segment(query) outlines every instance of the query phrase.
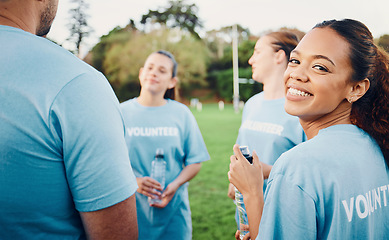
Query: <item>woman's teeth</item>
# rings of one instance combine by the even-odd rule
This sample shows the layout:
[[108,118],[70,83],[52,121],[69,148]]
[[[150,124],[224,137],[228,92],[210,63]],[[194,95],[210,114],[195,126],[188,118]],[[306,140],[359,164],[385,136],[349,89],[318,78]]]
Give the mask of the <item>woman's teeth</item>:
[[311,95],[311,94],[298,90],[293,88],[289,88],[288,91],[290,94],[297,96],[302,96],[306,97]]

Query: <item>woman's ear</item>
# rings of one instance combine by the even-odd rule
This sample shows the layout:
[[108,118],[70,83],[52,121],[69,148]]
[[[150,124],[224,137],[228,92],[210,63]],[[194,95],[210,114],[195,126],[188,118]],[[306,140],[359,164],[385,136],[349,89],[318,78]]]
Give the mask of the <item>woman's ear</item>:
[[139,80],[140,80],[143,69],[143,68],[142,66],[139,70],[139,72],[138,76]]
[[178,78],[176,77],[172,77],[174,78],[171,78],[168,88],[169,89],[170,89],[176,86],[177,82],[178,82]]
[[368,78],[365,78],[365,79],[355,84],[352,88],[347,99],[350,103],[354,102],[361,98],[368,90],[370,86],[370,82]]
[[278,64],[286,62],[285,60],[286,56],[285,52],[283,52],[285,51],[281,49],[279,50],[275,53],[276,61]]

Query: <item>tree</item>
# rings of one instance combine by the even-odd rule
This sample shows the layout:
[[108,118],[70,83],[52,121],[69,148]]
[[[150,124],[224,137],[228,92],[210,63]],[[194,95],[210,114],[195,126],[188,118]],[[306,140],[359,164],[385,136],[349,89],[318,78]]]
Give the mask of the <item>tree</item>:
[[105,74],[105,70],[103,66],[103,62],[105,61],[106,54],[110,48],[116,45],[120,45],[122,46],[131,39],[133,35],[140,34],[139,30],[136,27],[134,20],[131,19],[126,27],[122,28],[118,26],[113,29],[106,35],[100,36],[100,42],[96,44],[93,48],[90,53],[92,56],[91,60],[88,63],[95,67],[96,69]]
[[[227,26],[221,28],[217,30],[212,30],[207,32],[204,40],[211,51],[213,55],[217,62],[218,61],[224,58],[224,56],[226,48],[230,48],[232,43],[232,27],[234,26]],[[250,38],[250,32],[248,29],[244,28],[240,25],[237,25],[238,39],[239,44],[246,41]],[[230,49],[228,49],[228,51],[233,51]],[[230,54],[229,59],[231,56]]]
[[384,49],[385,51],[389,53],[389,35],[387,34],[385,34],[381,36],[378,40],[378,45]]
[[81,52],[80,51],[81,44],[85,37],[90,36],[88,35],[92,32],[92,28],[88,25],[87,19],[90,17],[86,13],[89,7],[89,4],[84,0],[71,0],[72,3],[77,4],[75,7],[70,9],[69,12],[71,16],[70,19],[68,26],[70,27],[70,36],[67,40],[71,41],[75,43],[75,51],[77,55]]
[[141,20],[141,24],[146,25],[148,22],[152,24],[157,23],[165,26],[169,28],[173,28],[178,27],[186,30],[190,32],[194,36],[198,39],[201,39],[195,28],[202,28],[202,24],[197,15],[198,11],[198,7],[194,4],[186,4],[184,0],[169,0],[169,6],[165,8],[161,8],[158,10],[150,10],[147,14],[143,15]]

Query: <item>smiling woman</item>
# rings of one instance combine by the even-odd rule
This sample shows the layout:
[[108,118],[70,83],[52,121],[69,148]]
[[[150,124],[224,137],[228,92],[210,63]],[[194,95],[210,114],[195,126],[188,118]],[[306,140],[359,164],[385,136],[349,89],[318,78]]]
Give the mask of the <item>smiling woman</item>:
[[284,153],[276,162],[271,171],[265,196],[263,196],[262,188],[253,186],[262,186],[264,180],[255,173],[261,170],[258,158],[254,154],[254,164],[249,166],[240,152],[238,146],[234,146],[234,154],[231,158],[229,180],[242,192],[249,215],[249,224],[259,226],[259,234],[257,239],[385,239],[389,239],[389,210],[387,185],[389,184],[389,146],[387,139],[389,132],[388,116],[389,112],[389,58],[374,45],[372,36],[366,26],[355,20],[346,19],[339,21],[326,21],[317,25],[304,37],[291,54],[289,65],[284,75],[286,90],[285,108],[287,112],[298,117],[309,140]]
[[[171,53],[162,50],[150,54],[145,63],[139,72],[139,78],[141,85],[141,91],[139,97],[131,99],[121,104],[126,131],[126,137],[129,154],[139,187],[136,194],[137,213],[139,230],[139,239],[159,240],[168,239],[179,239],[188,240],[192,239],[192,228],[191,215],[188,196],[188,181],[195,177],[200,170],[202,162],[210,158],[196,121],[189,109],[184,105],[173,100],[174,88],[177,81],[177,63]],[[152,177],[152,161],[157,148],[163,149],[166,171],[165,180],[158,181]]]
[[[350,50],[348,43],[333,30],[329,28],[314,28],[301,42],[291,54],[289,65],[285,73],[285,83],[287,88],[285,108],[288,113],[299,117],[302,125],[308,137],[311,138],[317,134],[319,130],[328,126],[336,124],[349,124],[351,106],[346,100],[350,95],[355,94],[363,95],[369,87],[368,81],[359,82],[354,89],[354,83],[350,81],[352,71],[351,67],[351,63],[348,57]],[[303,126],[309,124],[309,128]]]

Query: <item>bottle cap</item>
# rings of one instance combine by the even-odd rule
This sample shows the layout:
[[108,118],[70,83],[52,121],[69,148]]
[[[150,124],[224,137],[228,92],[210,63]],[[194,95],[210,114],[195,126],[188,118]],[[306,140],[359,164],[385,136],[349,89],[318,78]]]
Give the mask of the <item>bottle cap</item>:
[[250,152],[248,146],[240,146],[240,150],[244,156],[250,155]]
[[164,157],[164,150],[161,148],[157,148],[155,156],[158,157]]

